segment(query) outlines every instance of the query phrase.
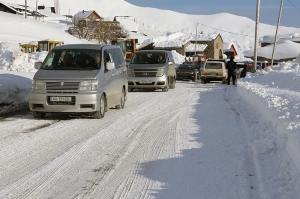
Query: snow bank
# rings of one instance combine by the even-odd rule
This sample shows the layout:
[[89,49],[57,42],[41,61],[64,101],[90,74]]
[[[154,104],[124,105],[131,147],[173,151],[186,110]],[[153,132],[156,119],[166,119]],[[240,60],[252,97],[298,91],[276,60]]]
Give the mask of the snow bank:
[[26,72],[36,72],[36,69],[34,69],[34,63],[38,61],[43,61],[47,55],[49,53],[47,52],[39,52],[25,53],[21,52],[19,48],[11,48],[13,47],[5,44],[0,46],[0,69],[9,71]]
[[1,74],[0,75],[0,104],[6,104],[17,103],[28,102],[29,100],[29,95],[31,91],[32,87],[32,78],[30,78],[13,74],[5,73]]
[[258,143],[255,144],[253,148],[256,153],[261,154],[268,152],[270,150],[285,149],[293,160],[299,170],[300,170],[300,158],[299,154],[300,148],[300,115],[299,111],[300,105],[300,85],[295,82],[300,82],[300,66],[298,63],[288,62],[272,68],[264,72],[264,75],[254,74],[248,75],[248,77],[244,79],[240,79],[238,85],[238,91],[240,95],[254,107],[258,107],[256,111],[260,113],[263,121],[270,121],[270,124],[266,124],[266,128],[271,128],[275,129],[275,132],[271,132],[263,139]]

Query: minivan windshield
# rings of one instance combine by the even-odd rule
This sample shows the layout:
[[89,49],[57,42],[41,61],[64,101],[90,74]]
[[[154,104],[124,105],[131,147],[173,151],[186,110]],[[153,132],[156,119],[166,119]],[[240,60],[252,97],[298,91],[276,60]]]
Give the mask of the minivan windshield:
[[43,62],[41,69],[48,70],[97,70],[100,68],[101,64],[101,54],[99,50],[76,49],[72,50],[68,49],[54,49],[49,52],[47,56]]
[[131,60],[131,64],[157,64],[166,63],[166,57],[164,52],[152,52],[149,51],[145,52],[138,52],[134,54]]

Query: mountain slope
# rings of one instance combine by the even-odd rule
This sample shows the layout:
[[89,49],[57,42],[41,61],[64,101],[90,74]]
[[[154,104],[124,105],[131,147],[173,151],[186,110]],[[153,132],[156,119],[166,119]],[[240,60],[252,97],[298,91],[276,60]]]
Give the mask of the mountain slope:
[[[149,39],[160,36],[169,35],[173,33],[179,32],[187,34],[196,34],[196,25],[198,33],[201,31],[206,34],[220,33],[224,42],[235,43],[239,51],[243,52],[246,50],[253,49],[254,45],[255,22],[251,19],[226,13],[222,13],[211,15],[188,15],[167,10],[163,10],[152,8],[135,6],[123,0],[113,0],[109,1],[105,0],[86,0],[83,5],[81,0],[74,0],[70,1],[60,1],[60,15],[69,14],[73,15],[81,10],[94,10],[107,20],[112,20],[114,16],[131,16],[135,17],[139,32],[146,34]],[[260,24],[259,29],[259,35],[274,35],[275,33],[276,26],[273,26],[265,24]],[[280,27],[279,34],[284,34],[300,32],[300,28]],[[39,0],[39,4],[45,4],[45,6],[53,6],[53,2]],[[14,0],[14,3],[24,4],[24,0]],[[28,4],[33,7],[35,7],[35,1],[29,1]],[[148,38],[142,37],[139,37],[141,41]],[[139,35],[133,35],[137,37]]]

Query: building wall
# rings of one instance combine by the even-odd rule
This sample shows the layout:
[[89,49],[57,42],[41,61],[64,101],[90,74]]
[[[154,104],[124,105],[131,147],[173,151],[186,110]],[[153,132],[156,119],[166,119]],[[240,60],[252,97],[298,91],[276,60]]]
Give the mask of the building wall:
[[[196,52],[206,55],[207,58],[218,59],[222,59],[224,51],[223,50],[223,41],[220,35],[218,35],[215,40],[209,41],[200,41],[202,40],[197,41],[197,44],[206,44],[208,45],[204,52]],[[186,49],[186,47],[190,45],[191,44],[195,44],[195,41],[189,41],[185,44],[181,46],[183,47],[155,47],[155,43],[154,45],[154,49],[171,50],[169,51],[174,50],[180,54],[184,56],[187,56]],[[145,47],[139,50],[146,49],[152,49],[148,47]],[[191,53],[189,54],[195,54],[193,53],[195,52]]]
[[205,53],[207,60],[208,58],[213,59],[222,59],[223,57],[223,41],[220,35],[218,35],[215,40],[209,41],[200,41],[197,43],[202,44],[208,44],[207,48],[204,51],[204,55]]

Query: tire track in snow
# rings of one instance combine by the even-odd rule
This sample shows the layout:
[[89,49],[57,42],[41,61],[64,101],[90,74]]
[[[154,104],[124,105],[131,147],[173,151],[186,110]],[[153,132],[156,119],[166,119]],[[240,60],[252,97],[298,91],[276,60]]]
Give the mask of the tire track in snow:
[[[6,181],[0,181],[1,186],[0,196],[6,195],[6,196],[15,194],[30,198],[32,196],[43,196],[43,194],[56,194],[52,190],[63,184],[62,179],[65,176],[71,176],[75,174],[74,168],[80,167],[83,163],[77,166],[78,162],[87,159],[83,157],[87,155],[86,149],[92,150],[91,156],[95,155],[91,146],[87,148],[86,143],[91,143],[96,146],[95,142],[103,139],[103,145],[101,149],[105,149],[97,156],[103,160],[103,168],[110,168],[101,170],[94,177],[102,182],[109,181],[110,178],[121,165],[136,164],[139,160],[141,154],[137,154],[129,164],[124,161],[135,152],[135,149],[144,150],[143,146],[138,141],[143,140],[147,145],[148,139],[141,139],[148,127],[158,125],[154,122],[161,119],[165,122],[164,117],[169,114],[175,114],[181,107],[174,109],[175,106],[182,106],[187,98],[194,96],[192,92],[182,96],[182,91],[174,89],[166,93],[135,93],[133,101],[126,104],[125,110],[109,110],[103,120],[91,120],[75,119],[59,122],[42,129],[24,134],[19,134],[3,141],[3,147],[1,150],[1,166],[0,175],[8,180]],[[125,140],[114,140],[118,137],[110,137],[112,132],[121,132],[120,136],[124,136]],[[132,116],[139,125],[133,133],[130,124],[132,120]],[[84,184],[88,187],[93,182],[96,189],[100,186],[93,178],[89,178],[90,182]],[[69,194],[66,190],[64,197],[69,198],[70,194],[77,195],[80,199],[80,194],[73,192]],[[118,145],[114,148],[102,148],[114,144]],[[173,99],[168,96],[179,95],[178,99]],[[20,150],[17,154],[15,150],[17,145]],[[158,118],[154,121],[149,121],[149,118]],[[93,188],[84,190],[87,192],[93,191]],[[81,180],[79,184],[80,187],[84,187]],[[149,99],[143,100],[145,94]],[[158,131],[161,129],[157,128],[152,131]],[[153,111],[154,108],[154,113],[146,113]],[[33,179],[40,179],[34,182]],[[80,152],[76,155],[72,153]],[[48,186],[52,183],[52,188]],[[165,113],[171,110],[173,110],[169,113]],[[165,125],[162,121],[161,125]],[[126,111],[126,108],[131,110]]]
[[[153,114],[148,116],[148,118],[156,118],[147,124],[149,128],[146,133],[139,142],[143,144],[137,145],[135,149],[128,153],[129,157],[126,159],[131,159],[130,164],[140,164],[142,160],[140,158],[140,154],[151,154],[146,157],[144,155],[143,159],[148,159],[152,159],[156,160],[160,155],[163,151],[163,147],[167,139],[171,137],[175,137],[172,139],[176,139],[176,136],[173,135],[176,134],[176,128],[177,124],[172,123],[172,122],[186,111],[182,106],[174,110],[174,105],[178,105],[189,98],[193,98],[196,93],[192,93],[188,95],[183,95],[182,97],[175,100],[171,103],[166,102],[168,108],[162,112],[156,112]],[[136,183],[135,180],[142,177],[137,177],[138,173],[136,171],[133,175],[129,173],[118,187],[114,192],[114,194],[110,193],[106,195],[102,192],[104,198],[123,198],[127,196],[131,191],[132,186]],[[152,182],[149,180],[145,180],[141,193],[147,194],[146,191]],[[116,182],[103,182],[112,188],[114,186],[111,184]],[[135,198],[143,198],[146,196],[141,194]],[[166,127],[166,119],[164,118],[168,118],[167,120],[169,124]],[[127,166],[123,164],[122,168],[126,168]],[[173,152],[170,158],[174,156],[175,153]],[[121,181],[120,176],[117,181]],[[94,192],[95,193],[99,192],[96,189]],[[174,150],[174,146],[170,147],[175,151]],[[160,149],[158,150],[152,150],[154,149]],[[113,174],[119,176],[119,174]]]
[[[259,198],[261,197],[258,192],[258,187],[257,187],[259,179],[258,178],[258,173],[255,166],[253,162],[253,156],[254,156],[251,144],[251,139],[249,135],[252,135],[253,131],[252,129],[248,127],[247,122],[247,117],[244,112],[244,107],[247,107],[248,103],[241,98],[237,92],[236,88],[232,88],[228,87],[230,88],[225,88],[224,96],[224,100],[228,102],[231,108],[234,113],[234,119],[239,126],[240,131],[247,140],[244,141],[242,145],[243,146],[242,151],[239,151],[240,160],[238,163],[239,167],[238,174],[237,178],[239,182],[238,185],[239,185],[238,192],[235,197],[238,198],[245,198],[245,196],[251,196],[251,198]],[[246,186],[250,189],[245,189]],[[249,171],[246,174],[245,171]],[[254,189],[250,188],[254,186]],[[245,182],[245,178],[247,179]],[[244,192],[247,191],[247,193]]]

